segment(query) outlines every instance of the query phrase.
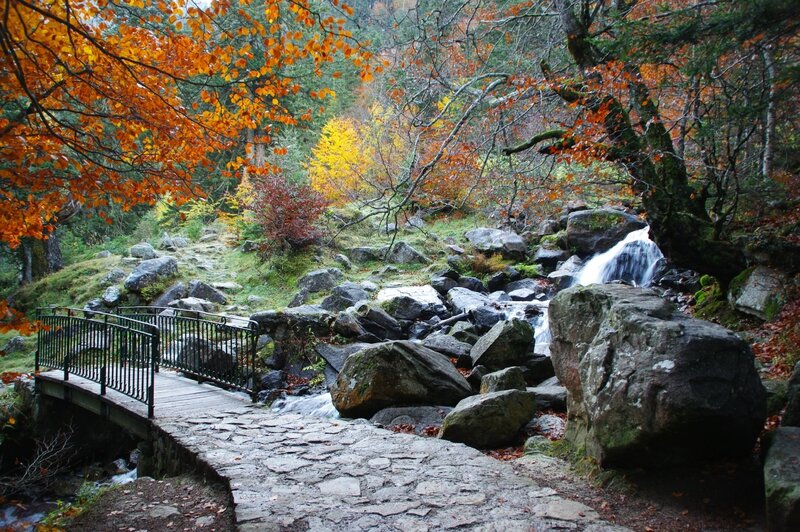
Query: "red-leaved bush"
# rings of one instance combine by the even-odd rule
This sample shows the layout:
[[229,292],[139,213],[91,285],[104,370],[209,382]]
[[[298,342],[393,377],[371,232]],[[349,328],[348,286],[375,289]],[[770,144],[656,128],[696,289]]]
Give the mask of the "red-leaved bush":
[[251,208],[266,237],[278,246],[300,249],[312,243],[322,234],[316,224],[327,206],[326,199],[309,185],[290,182],[281,176],[271,173],[253,173],[251,177],[254,193]]

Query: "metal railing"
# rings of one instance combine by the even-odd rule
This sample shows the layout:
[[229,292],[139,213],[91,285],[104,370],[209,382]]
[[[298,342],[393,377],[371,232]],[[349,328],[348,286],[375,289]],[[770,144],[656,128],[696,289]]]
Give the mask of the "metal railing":
[[257,323],[248,319],[175,308],[142,306],[138,307],[120,307],[117,311],[118,315],[157,327],[160,333],[160,365],[178,370],[195,378],[200,382],[207,381],[246,392],[255,396],[256,358],[258,331]]
[[105,396],[107,387],[147,404],[149,418],[154,416],[154,381],[157,368],[160,333],[155,325],[124,316],[107,313],[66,308],[37,309],[37,319],[43,326],[38,335],[35,363],[37,374],[42,366],[63,371],[66,382],[72,374],[100,383],[100,394]]

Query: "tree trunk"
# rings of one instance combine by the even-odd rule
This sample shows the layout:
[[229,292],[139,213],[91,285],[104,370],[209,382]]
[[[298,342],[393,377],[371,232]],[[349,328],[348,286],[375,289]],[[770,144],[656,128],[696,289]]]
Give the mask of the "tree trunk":
[[[588,96],[586,87],[577,92],[570,89],[556,90],[563,99],[572,100],[587,109],[596,111],[602,107],[607,110],[602,124],[612,148],[609,158],[623,164],[631,177],[633,187],[641,196],[654,239],[668,258],[675,264],[715,275],[724,286],[746,266],[742,252],[729,243],[715,240],[713,223],[689,183],[686,167],[683,160],[677,153],[656,105],[636,65],[629,65],[625,68],[629,76],[631,101],[644,128],[642,133],[638,132],[631,122],[629,113],[615,96],[597,91]],[[575,0],[559,0],[556,2],[567,39],[568,49],[575,63],[582,72],[587,86],[597,85],[597,74],[590,69],[612,58],[606,57],[599,62],[588,37],[591,20],[579,19],[574,10]]]
[[20,247],[22,266],[21,284],[27,284],[64,268],[63,257],[60,246],[60,240],[57,232],[53,232],[45,240],[25,238]]
[[775,68],[774,59],[771,49],[765,48],[762,53],[765,65],[766,81],[768,85],[768,98],[765,118],[764,139],[761,174],[763,179],[769,179],[772,169],[774,154],[775,118],[775,102],[776,98],[775,75]]

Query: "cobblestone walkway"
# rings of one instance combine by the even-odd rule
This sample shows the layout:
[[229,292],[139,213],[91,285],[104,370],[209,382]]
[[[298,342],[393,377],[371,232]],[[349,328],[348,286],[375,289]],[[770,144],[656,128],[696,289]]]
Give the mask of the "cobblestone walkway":
[[586,505],[559,497],[553,489],[536,486],[531,480],[518,476],[508,463],[499,462],[461,444],[386,431],[367,424],[310,418],[288,414],[280,415],[249,406],[218,411],[201,417],[154,420],[157,425],[219,473],[231,486],[239,529],[249,531],[291,530],[388,530],[415,531],[461,529],[504,532],[554,530],[616,531],[625,529],[600,521],[597,513]]

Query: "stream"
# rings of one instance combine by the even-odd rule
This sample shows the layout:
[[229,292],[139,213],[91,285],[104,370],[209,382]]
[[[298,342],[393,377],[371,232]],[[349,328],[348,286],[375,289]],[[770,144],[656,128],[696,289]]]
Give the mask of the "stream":
[[[597,254],[588,259],[574,276],[571,285],[584,285],[609,283],[620,281],[641,287],[648,287],[652,283],[664,256],[658,247],[649,237],[649,226],[631,233],[607,251]],[[549,300],[524,302],[504,301],[495,303],[509,316],[528,320],[534,328],[535,345],[534,350],[536,354],[549,356],[549,346],[551,338],[548,317]],[[285,396],[272,403],[272,411],[276,413],[295,413],[317,417],[338,418],[339,415],[332,403],[330,393],[307,396]],[[538,307],[539,313],[530,319],[526,315],[526,310],[532,306]]]

